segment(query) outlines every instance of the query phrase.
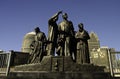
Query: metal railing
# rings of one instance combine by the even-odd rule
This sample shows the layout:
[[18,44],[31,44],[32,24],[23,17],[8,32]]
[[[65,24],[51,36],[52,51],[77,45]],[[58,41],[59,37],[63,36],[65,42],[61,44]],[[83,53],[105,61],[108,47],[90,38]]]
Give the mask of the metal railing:
[[114,78],[114,75],[116,77],[120,77],[120,52],[109,52],[108,50],[109,55],[108,53],[109,58],[109,62],[111,74]]
[[0,53],[0,75],[5,76],[7,76],[9,72],[10,66],[11,54],[11,52],[7,53]]

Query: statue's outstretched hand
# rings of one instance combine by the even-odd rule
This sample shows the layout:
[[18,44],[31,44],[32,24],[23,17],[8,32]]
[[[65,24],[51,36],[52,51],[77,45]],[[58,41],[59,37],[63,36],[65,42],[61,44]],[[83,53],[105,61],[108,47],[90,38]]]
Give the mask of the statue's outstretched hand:
[[58,15],[62,13],[62,11],[60,11],[59,10]]

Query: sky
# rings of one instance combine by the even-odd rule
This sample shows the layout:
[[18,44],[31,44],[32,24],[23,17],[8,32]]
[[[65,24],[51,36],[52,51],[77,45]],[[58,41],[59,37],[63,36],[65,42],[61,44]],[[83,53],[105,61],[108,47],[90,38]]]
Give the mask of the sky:
[[[120,51],[120,7],[120,0],[0,0],[0,49],[6,51],[13,50],[17,51],[21,51],[22,43],[24,36],[27,33],[33,31],[35,27],[39,27],[43,33],[44,32],[47,37],[48,31],[48,19],[52,17],[55,13],[61,10],[64,12],[62,13],[67,13],[68,15],[68,19],[72,21],[76,32],[77,30],[78,32],[78,24],[82,22],[84,25],[84,27],[89,33],[93,31],[94,32],[97,34],[100,41],[100,46],[107,46],[110,48],[115,48],[116,51]],[[62,17],[60,14],[59,19],[57,22],[58,24],[61,20],[62,22]]]

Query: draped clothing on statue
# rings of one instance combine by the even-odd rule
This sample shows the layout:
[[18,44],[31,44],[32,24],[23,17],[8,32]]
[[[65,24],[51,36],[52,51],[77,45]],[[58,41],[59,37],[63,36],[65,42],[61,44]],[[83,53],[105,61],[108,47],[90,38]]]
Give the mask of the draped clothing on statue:
[[83,30],[82,32],[78,31],[75,36],[75,37],[77,41],[77,49],[76,58],[76,62],[80,64],[85,63],[90,63],[89,55],[88,42],[87,42],[89,38],[90,40],[89,33],[88,35],[87,31]]

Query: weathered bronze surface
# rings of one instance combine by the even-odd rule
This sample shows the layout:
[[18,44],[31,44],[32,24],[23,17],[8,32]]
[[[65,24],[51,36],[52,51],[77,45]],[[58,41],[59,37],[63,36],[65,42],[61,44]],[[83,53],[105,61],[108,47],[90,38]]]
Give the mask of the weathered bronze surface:
[[45,53],[45,47],[46,37],[44,33],[40,31],[39,27],[37,27],[34,29],[36,34],[35,36],[35,40],[30,46],[32,50],[30,54],[30,59],[29,57],[28,63],[36,63],[41,61]]
[[59,31],[58,38],[59,43],[58,48],[58,52],[59,50],[58,54],[59,56],[59,54],[63,56],[71,56],[72,54],[71,50],[72,46],[71,45],[72,41],[72,37],[74,37],[74,30],[73,23],[72,22],[68,20],[68,16],[67,13],[64,13],[62,16],[63,20],[58,26],[58,33]]
[[[30,57],[28,63],[36,63],[41,61],[43,56],[54,56],[56,54],[59,56],[72,56],[70,57],[79,64],[88,63],[90,63],[89,54],[89,52],[87,40],[90,39],[88,32],[85,30],[84,29],[83,24],[81,23],[77,26],[79,26],[79,31],[76,33],[75,34],[74,27],[72,21],[68,20],[68,16],[67,13],[63,13],[63,15],[62,12],[63,11],[59,11],[48,20],[48,35],[47,40],[45,35],[44,33],[40,31],[39,27],[38,26],[35,30],[35,42],[34,40],[32,44],[30,44],[31,49],[32,49],[30,53]],[[64,21],[62,21],[58,24],[57,25],[58,18],[61,13],[62,15],[62,16],[63,20]]]
[[75,36],[77,43],[77,47],[76,58],[76,62],[79,64],[90,63],[89,53],[88,44],[88,39],[90,39],[88,32],[85,30],[84,31],[84,27],[82,23],[80,23],[79,25],[78,23],[79,31],[78,30]]
[[58,12],[49,19],[48,23],[49,27],[48,28],[48,38],[47,51],[47,55],[53,55],[54,57],[55,53],[55,49],[57,45],[57,41],[58,31],[58,26],[56,22],[57,21],[59,16],[62,12],[63,11],[60,11]]

